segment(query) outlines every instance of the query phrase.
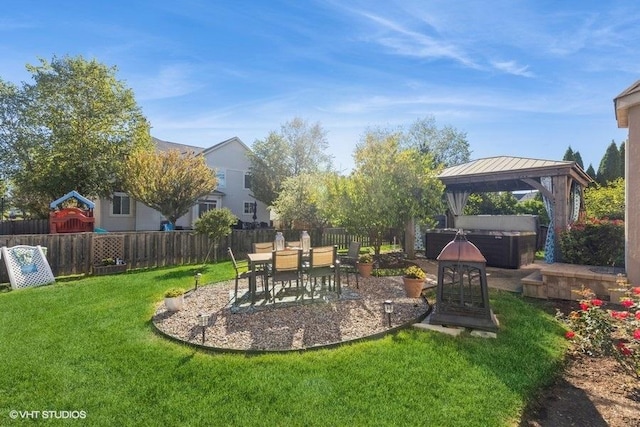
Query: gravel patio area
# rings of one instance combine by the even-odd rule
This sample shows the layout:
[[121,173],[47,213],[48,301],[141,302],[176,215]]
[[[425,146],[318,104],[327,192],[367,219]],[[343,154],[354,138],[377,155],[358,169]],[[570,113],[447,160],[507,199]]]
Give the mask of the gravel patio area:
[[[232,310],[229,303],[232,298],[235,281],[231,281],[203,286],[185,296],[184,308],[177,312],[167,311],[164,302],[160,303],[152,319],[154,325],[162,334],[188,343],[222,350],[239,351],[277,351],[300,350],[333,345],[382,333],[390,329],[419,320],[428,313],[429,305],[423,298],[410,298],[406,297],[401,277],[359,278],[359,289],[355,285],[355,279],[348,282],[343,279],[341,296],[331,291],[316,297],[314,302],[306,298],[304,303],[280,303],[264,305],[259,300],[254,307]],[[201,313],[210,314],[210,319],[206,331],[204,344],[202,344],[202,329],[199,325],[197,316]],[[383,309],[384,300],[393,300],[392,328],[388,326],[388,318]],[[240,280],[239,289],[246,291],[248,287],[247,280]]]

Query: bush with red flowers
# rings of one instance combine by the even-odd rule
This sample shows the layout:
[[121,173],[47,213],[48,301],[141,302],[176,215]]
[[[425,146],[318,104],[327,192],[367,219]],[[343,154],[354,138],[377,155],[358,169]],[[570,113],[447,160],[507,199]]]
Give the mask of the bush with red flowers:
[[573,342],[575,350],[592,356],[613,355],[625,370],[640,379],[640,286],[634,287],[627,284],[625,279],[618,279],[618,286],[625,286],[625,295],[619,302],[621,310],[604,309],[604,302],[596,298],[591,290],[584,289],[578,293],[582,298],[579,302],[579,310],[573,311],[566,316],[559,312],[557,316],[568,326],[569,330],[565,333],[565,337]]

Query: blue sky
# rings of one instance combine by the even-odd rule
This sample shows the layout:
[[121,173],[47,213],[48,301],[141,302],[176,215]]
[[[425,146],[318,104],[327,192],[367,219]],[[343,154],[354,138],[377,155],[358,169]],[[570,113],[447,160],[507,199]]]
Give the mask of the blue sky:
[[206,147],[236,135],[250,146],[296,116],[325,128],[336,168],[347,172],[353,165],[352,150],[368,126],[392,127],[408,125],[418,118],[433,116],[439,126],[450,125],[467,134],[473,158],[506,155],[560,160],[569,145],[597,168],[608,144],[627,139],[627,129],[617,129],[612,99],[640,78],[640,3],[624,1],[559,2],[555,1],[331,1],[241,1],[118,1],[12,1],[4,2],[0,22],[0,78],[12,82],[31,81],[24,65],[45,58],[82,55],[118,68],[117,77],[134,90],[138,102],[152,126],[152,135],[165,140]]

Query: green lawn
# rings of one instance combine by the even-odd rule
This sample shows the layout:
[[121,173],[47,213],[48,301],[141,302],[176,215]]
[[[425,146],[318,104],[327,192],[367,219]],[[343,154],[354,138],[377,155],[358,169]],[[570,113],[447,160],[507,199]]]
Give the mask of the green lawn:
[[[359,426],[363,425],[468,426],[514,426],[526,402],[560,370],[566,345],[560,325],[549,314],[508,293],[491,293],[492,307],[502,321],[498,339],[486,339],[463,336],[456,338],[432,332],[406,330],[379,340],[347,345],[335,349],[286,354],[238,355],[209,353],[171,342],[155,334],[150,319],[165,290],[175,286],[187,288],[193,286],[194,265],[175,268],[71,280],[44,287],[0,293],[0,425],[21,425],[27,421],[9,419],[10,411],[86,411],[86,420],[66,423],[72,425],[122,425],[149,426],[172,425]],[[204,268],[202,284],[232,277],[229,262]]]

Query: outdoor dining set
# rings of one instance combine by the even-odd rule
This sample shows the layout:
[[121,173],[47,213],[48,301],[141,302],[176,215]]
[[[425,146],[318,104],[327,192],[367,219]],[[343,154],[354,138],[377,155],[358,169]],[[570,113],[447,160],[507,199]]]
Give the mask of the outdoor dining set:
[[[304,231],[300,241],[285,241],[281,233],[277,233],[275,241],[252,243],[252,252],[247,254],[248,270],[242,272],[230,247],[228,251],[236,272],[234,295],[231,303],[235,306],[242,304],[253,305],[257,303],[270,304],[281,302],[304,302],[305,298],[313,300],[321,295],[325,296],[329,291],[339,296],[341,292],[341,275],[355,274],[357,279],[357,271],[356,267],[360,246],[359,242],[351,242],[347,255],[338,257],[338,247],[334,245],[311,247],[309,235]],[[248,279],[248,289],[239,289],[240,279]],[[259,282],[261,290],[257,292]]]

